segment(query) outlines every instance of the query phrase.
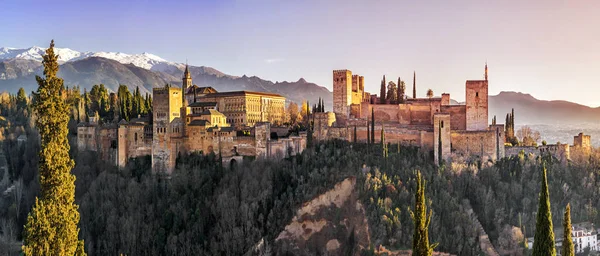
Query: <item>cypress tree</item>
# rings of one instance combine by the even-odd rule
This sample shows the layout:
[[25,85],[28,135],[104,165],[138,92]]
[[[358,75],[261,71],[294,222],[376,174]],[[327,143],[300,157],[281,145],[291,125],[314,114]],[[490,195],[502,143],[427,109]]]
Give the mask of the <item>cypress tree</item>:
[[415,229],[414,231],[412,245],[412,256],[432,256],[433,250],[438,244],[431,245],[429,244],[428,229],[431,219],[432,213],[431,209],[427,215],[427,210],[425,194],[425,180],[422,179],[420,171],[416,172],[416,179],[417,185],[415,193],[415,210],[409,212],[413,221]]
[[403,103],[404,91],[404,89],[402,85],[402,81],[400,77],[398,77],[397,88],[397,95],[396,97],[397,99],[396,103]]
[[380,104],[384,104],[386,103],[385,99],[386,95],[386,82],[385,75],[384,75],[381,83],[380,94]]
[[442,152],[442,141],[441,132],[442,134],[441,126],[441,122],[440,120],[438,127],[438,161],[438,165],[442,165],[443,161]]
[[536,228],[534,238],[533,250],[532,255],[535,256],[556,256],[552,218],[550,207],[550,203],[547,180],[547,173],[545,163],[542,169],[542,180],[541,189],[539,197],[539,206],[536,221]]
[[564,230],[564,236],[562,246],[562,251],[561,256],[573,256],[575,255],[574,246],[572,239],[572,234],[571,236],[572,230],[570,212],[570,204],[567,204],[564,216],[563,226]]
[[387,159],[388,155],[388,150],[387,143],[385,141],[385,137],[384,126],[382,122],[381,137],[382,156]]
[[370,144],[371,139],[370,136],[370,131],[368,121],[368,117],[367,120],[367,146],[371,145]]
[[64,90],[63,79],[56,76],[59,68],[58,57],[54,52],[54,42],[53,39],[43,58],[44,78],[35,76],[39,86],[34,95],[34,103],[33,107],[37,114],[36,126],[40,135],[41,147],[39,159],[40,196],[36,198],[35,204],[28,216],[24,231],[23,244],[22,249],[25,255],[76,255],[86,255],[83,251],[83,241],[78,240],[79,229],[77,225],[80,218],[78,211],[78,207],[75,203],[75,176],[71,173],[74,163],[69,154],[70,147],[67,138],[68,130],[67,125],[69,121],[68,106],[61,96],[62,91]]
[[374,111],[372,108],[371,124],[371,143],[374,144],[375,140],[374,142],[375,130],[375,124]]
[[355,124],[354,129],[354,138],[353,139],[354,143],[357,143],[357,128]]

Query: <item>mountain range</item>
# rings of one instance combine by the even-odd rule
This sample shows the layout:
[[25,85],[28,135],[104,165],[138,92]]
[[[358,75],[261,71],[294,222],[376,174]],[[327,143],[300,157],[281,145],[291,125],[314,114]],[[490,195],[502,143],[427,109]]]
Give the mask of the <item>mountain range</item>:
[[[167,83],[180,86],[185,64],[168,61],[151,53],[129,54],[114,52],[81,52],[65,48],[55,48],[60,64],[59,76],[63,78],[67,86],[78,85],[89,90],[95,84],[103,84],[112,91],[116,91],[120,84],[125,84],[132,90],[139,86],[142,93],[151,92],[153,87],[163,86]],[[549,101],[537,99],[531,95],[515,92],[502,92],[497,95],[489,95],[489,117],[497,116],[498,123],[503,123],[506,115],[514,107],[516,123],[523,124],[561,124],[600,123],[600,108],[594,108],[567,101]],[[292,82],[274,82],[254,76],[237,76],[226,74],[214,68],[206,66],[189,66],[194,84],[201,86],[211,86],[220,91],[245,90],[278,93],[299,104],[306,99],[315,104],[320,97],[325,100],[326,109],[332,109],[332,92],[325,87],[309,82],[302,78]],[[34,77],[42,73],[42,57],[46,48],[34,47],[22,49],[0,47],[0,90],[15,93],[21,87],[33,92],[37,87]]]
[[[153,87],[159,87],[169,83],[180,87],[185,64],[181,63],[170,62],[150,53],[130,54],[111,52],[80,52],[65,48],[55,48],[55,52],[59,55],[59,76],[63,78],[66,86],[73,86],[78,85],[89,90],[94,84],[103,84],[110,90],[115,92],[120,84],[127,85],[131,91],[139,87],[142,93],[151,92]],[[202,86],[211,86],[218,91],[244,90],[277,93],[283,95],[289,100],[300,104],[304,99],[312,103],[317,103],[319,98],[323,98],[328,109],[332,109],[332,103],[326,99],[332,99],[332,93],[325,87],[309,82],[302,78],[291,82],[274,82],[254,76],[235,76],[226,74],[211,67],[203,66],[188,66],[195,85]],[[0,91],[16,92],[21,86],[28,91],[36,90],[35,75],[42,75],[42,56],[47,48],[35,47],[20,49],[4,47],[0,48]]]

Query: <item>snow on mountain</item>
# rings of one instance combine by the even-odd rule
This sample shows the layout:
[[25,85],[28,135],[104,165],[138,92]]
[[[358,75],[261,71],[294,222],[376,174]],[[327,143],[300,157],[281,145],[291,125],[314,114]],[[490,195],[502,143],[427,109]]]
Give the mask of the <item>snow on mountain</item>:
[[[55,48],[55,53],[59,55],[59,63],[62,63],[79,60],[90,57],[100,57],[114,60],[124,64],[131,64],[138,67],[151,70],[162,71],[168,71],[177,69],[182,70],[185,64],[170,62],[158,56],[149,53],[135,54],[129,54],[117,52],[80,52],[66,48]],[[42,56],[45,52],[47,48],[34,46],[26,49],[21,49],[5,47],[0,48],[0,60],[19,59],[42,61]]]
[[[47,48],[34,46],[26,49],[21,49],[5,47],[0,48],[0,60],[15,59],[24,59],[29,60],[42,61],[42,56],[45,52]],[[59,55],[59,63],[78,60],[88,57],[92,54],[88,52],[80,52],[72,50],[68,48],[55,48],[55,53]]]

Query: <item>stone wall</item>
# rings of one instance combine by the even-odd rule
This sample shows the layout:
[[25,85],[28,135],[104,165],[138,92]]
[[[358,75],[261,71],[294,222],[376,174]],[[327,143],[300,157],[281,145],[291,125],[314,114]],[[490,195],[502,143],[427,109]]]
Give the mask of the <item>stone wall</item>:
[[451,128],[454,130],[466,130],[466,106],[464,105],[450,105],[446,106],[441,106],[441,112],[450,114],[451,118]]
[[517,156],[522,151],[527,155],[540,156],[545,154],[549,154],[556,158],[563,163],[567,163],[570,158],[570,146],[567,144],[552,144],[550,145],[540,146],[536,147],[532,146],[511,146],[505,147],[505,153],[507,157],[512,156]]
[[[452,149],[453,157],[458,158],[462,158],[476,156],[480,158],[484,161],[497,159],[497,150],[498,146],[496,143],[497,139],[497,135],[495,131],[487,130],[482,131],[451,131]],[[501,142],[503,146],[503,141],[501,141]]]

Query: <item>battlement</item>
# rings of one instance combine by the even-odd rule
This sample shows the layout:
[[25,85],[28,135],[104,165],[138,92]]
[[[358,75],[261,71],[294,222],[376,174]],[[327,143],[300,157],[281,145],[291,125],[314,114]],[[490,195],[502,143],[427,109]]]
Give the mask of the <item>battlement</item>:
[[336,75],[343,75],[352,74],[352,71],[345,69],[341,69],[343,70],[333,70],[333,74]]

